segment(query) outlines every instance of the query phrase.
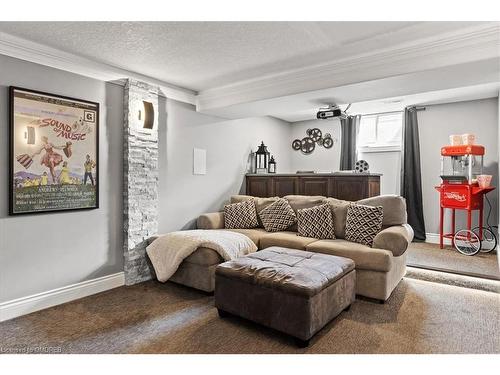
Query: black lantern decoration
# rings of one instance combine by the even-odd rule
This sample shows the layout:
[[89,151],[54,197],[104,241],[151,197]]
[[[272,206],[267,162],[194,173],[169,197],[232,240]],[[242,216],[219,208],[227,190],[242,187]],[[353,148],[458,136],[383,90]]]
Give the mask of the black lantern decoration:
[[276,173],[276,162],[274,158],[274,156],[271,156],[269,163],[269,170],[268,168],[269,173]]
[[255,167],[256,173],[268,173],[268,169],[269,157],[270,154],[263,142],[262,142],[257,151],[255,154]]

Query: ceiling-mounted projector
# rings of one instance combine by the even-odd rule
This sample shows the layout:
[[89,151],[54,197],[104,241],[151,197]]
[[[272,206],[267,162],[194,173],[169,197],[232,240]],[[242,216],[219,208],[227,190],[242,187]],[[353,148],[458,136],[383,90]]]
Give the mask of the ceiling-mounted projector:
[[344,111],[337,105],[336,104],[332,104],[325,108],[320,108],[317,113],[317,119],[325,119],[336,118],[345,119],[347,116],[346,112],[349,107],[350,107],[350,103]]

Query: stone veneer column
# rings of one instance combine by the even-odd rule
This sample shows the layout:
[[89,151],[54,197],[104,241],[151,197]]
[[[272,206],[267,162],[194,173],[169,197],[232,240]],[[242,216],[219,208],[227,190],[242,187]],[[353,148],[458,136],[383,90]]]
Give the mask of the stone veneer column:
[[[148,238],[157,233],[158,227],[158,137],[158,88],[145,83],[132,80],[128,80],[125,86],[124,99],[124,187],[123,195],[124,203],[124,261],[125,281],[126,285],[132,285],[152,278],[145,250]],[[143,122],[139,120],[139,109],[144,113],[143,101],[152,102],[155,114],[153,130],[142,130]]]

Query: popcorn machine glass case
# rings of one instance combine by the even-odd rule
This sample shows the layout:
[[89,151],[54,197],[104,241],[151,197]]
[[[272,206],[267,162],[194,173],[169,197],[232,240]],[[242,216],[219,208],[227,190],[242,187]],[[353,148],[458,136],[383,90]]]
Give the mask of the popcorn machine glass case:
[[[441,175],[442,183],[435,188],[440,194],[440,247],[443,248],[443,238],[450,238],[453,245],[462,253],[468,255],[474,255],[481,250],[481,242],[483,238],[483,199],[485,194],[494,189],[493,187],[478,187],[477,176],[483,173],[483,158],[485,151],[483,146],[477,145],[466,145],[464,146],[446,146],[441,148]],[[461,230],[455,233],[455,214],[457,210],[467,210],[467,229]],[[444,209],[452,209],[452,233],[444,233]],[[479,226],[472,230],[472,213],[475,209],[479,211]]]

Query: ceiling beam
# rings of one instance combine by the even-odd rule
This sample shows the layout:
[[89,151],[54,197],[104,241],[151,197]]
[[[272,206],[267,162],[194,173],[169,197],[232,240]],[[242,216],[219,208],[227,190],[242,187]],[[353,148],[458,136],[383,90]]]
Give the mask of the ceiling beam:
[[197,111],[209,113],[218,108],[222,108],[274,98],[284,97],[301,93],[348,85],[401,75],[494,58],[498,58],[500,54],[500,24],[495,22],[447,33],[376,51],[370,51],[363,54],[303,68],[260,77],[220,87],[201,91],[196,97]]

